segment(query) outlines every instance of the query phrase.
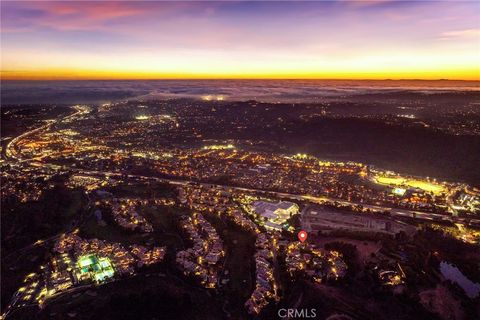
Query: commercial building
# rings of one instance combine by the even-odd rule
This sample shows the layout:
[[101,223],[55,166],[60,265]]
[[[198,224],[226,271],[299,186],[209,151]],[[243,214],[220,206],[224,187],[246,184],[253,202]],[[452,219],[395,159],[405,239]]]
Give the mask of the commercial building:
[[265,222],[264,225],[267,229],[276,230],[282,230],[284,223],[292,216],[299,213],[299,209],[298,205],[292,202],[285,201],[281,201],[277,203],[270,202],[264,201],[255,201],[253,204],[253,208],[255,212],[263,218]]
[[413,226],[405,223],[384,218],[377,217],[370,214],[338,212],[317,206],[305,207],[301,214],[301,219],[302,229],[308,232],[314,231],[343,230],[370,232],[379,232],[393,235],[402,231],[408,234],[413,234],[417,229]]

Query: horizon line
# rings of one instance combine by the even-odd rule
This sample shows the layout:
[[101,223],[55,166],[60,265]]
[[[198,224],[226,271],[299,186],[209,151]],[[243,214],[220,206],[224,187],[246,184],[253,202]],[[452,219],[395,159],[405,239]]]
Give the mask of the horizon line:
[[326,81],[452,81],[475,82],[480,82],[480,79],[463,79],[441,78],[432,78],[428,79],[418,78],[397,78],[399,79],[391,78],[194,78],[174,78],[176,77],[168,78],[47,78],[43,79],[39,78],[4,78],[0,77],[0,81],[153,81],[166,80],[189,81],[197,80],[198,81],[219,81],[232,80],[239,81],[266,80],[270,81],[274,80],[303,81],[319,81],[317,80]]

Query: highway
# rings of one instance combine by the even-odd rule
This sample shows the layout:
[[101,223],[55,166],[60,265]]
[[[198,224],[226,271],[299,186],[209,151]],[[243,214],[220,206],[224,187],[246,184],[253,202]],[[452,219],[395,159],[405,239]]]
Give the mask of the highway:
[[16,150],[15,145],[24,138],[25,138],[34,134],[40,132],[49,128],[54,124],[69,120],[79,115],[85,114],[89,112],[88,108],[81,106],[72,106],[77,111],[65,117],[53,120],[50,120],[44,125],[29,131],[25,132],[11,140],[7,145],[5,154],[7,159],[14,160],[21,162],[28,161],[28,159],[23,159],[19,158]]
[[[6,159],[10,161],[27,165],[43,167],[57,171],[59,169],[67,170],[74,174],[78,174],[93,177],[106,178],[110,177],[122,180],[130,179],[140,181],[153,181],[165,183],[175,186],[185,186],[193,184],[208,187],[212,186],[220,189],[259,194],[269,197],[286,199],[321,204],[328,202],[335,203],[345,206],[361,206],[374,212],[387,213],[394,218],[410,218],[420,220],[459,223],[465,224],[469,223],[480,227],[480,219],[468,219],[448,215],[381,206],[354,202],[323,196],[315,196],[303,194],[295,194],[271,191],[253,188],[241,187],[188,180],[132,174],[127,174],[119,172],[78,169],[73,167],[61,166],[29,159],[22,159],[17,151],[16,146],[22,139],[49,129],[55,124],[71,120],[78,116],[82,116],[90,111],[87,107],[75,106],[75,112],[65,117],[54,120],[50,120],[44,125],[24,133],[14,138],[7,144],[5,153]],[[64,233],[60,233],[38,241],[15,252],[15,258],[19,258],[36,247],[56,240]],[[69,232],[81,225],[85,220],[86,217],[84,213],[66,232]],[[17,303],[18,296],[14,296],[10,304],[11,307]],[[12,310],[8,307],[2,318],[9,314]],[[87,193],[88,201],[87,209],[91,209],[91,204],[90,199]],[[13,257],[13,253],[3,258],[8,260]]]
[[[309,195],[302,195],[278,192],[262,190],[260,189],[240,187],[208,183],[185,180],[130,174],[124,174],[117,172],[109,172],[71,168],[70,170],[86,176],[101,177],[115,177],[121,179],[125,177],[141,180],[152,180],[178,186],[185,186],[191,184],[195,184],[203,186],[212,186],[226,190],[231,190],[262,194],[278,198],[283,198],[300,201],[307,201],[320,204],[327,202],[335,202],[347,206],[362,206],[373,211],[380,212],[388,212],[393,217],[406,217],[423,220],[436,221],[444,221],[458,223],[465,223],[466,219],[447,215],[410,210],[359,203],[323,196],[318,197]],[[470,222],[475,224],[480,225],[480,219],[469,219]]]
[[[302,195],[278,192],[269,191],[258,189],[206,183],[187,180],[163,178],[130,174],[125,174],[117,172],[108,172],[64,167],[64,169],[79,173],[79,174],[106,177],[110,176],[120,178],[126,177],[144,180],[152,180],[182,186],[194,183],[204,186],[214,186],[220,188],[246,192],[261,193],[274,197],[278,197],[301,201],[307,201],[315,203],[335,202],[345,206],[360,206],[378,212],[387,212],[393,217],[407,217],[417,219],[435,221],[444,221],[458,223],[464,223],[469,222],[480,227],[480,219],[467,219],[454,216],[395,208],[353,202],[341,199],[332,198],[324,196],[320,196]],[[23,159],[19,158],[14,145],[24,138],[48,128],[54,124],[70,120],[76,117],[90,113],[90,108],[83,106],[74,106],[77,112],[62,118],[51,121],[43,126],[24,133],[10,141],[7,146],[6,151],[7,159],[14,160],[18,162],[26,162],[32,165],[48,167],[53,170],[57,170],[58,166],[46,163],[34,161],[30,159]]]

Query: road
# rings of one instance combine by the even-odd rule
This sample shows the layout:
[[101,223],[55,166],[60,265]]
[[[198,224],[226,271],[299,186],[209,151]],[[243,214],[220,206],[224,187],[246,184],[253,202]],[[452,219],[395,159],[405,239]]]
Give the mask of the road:
[[[321,204],[327,202],[335,202],[347,206],[362,206],[373,211],[380,212],[387,212],[393,217],[407,217],[417,219],[433,221],[445,221],[457,223],[466,223],[466,219],[453,216],[449,216],[441,214],[410,210],[353,202],[345,200],[322,196],[300,195],[280,192],[268,191],[260,189],[240,187],[200,182],[185,180],[130,174],[126,175],[118,172],[110,172],[70,168],[71,171],[84,175],[96,177],[115,177],[122,179],[125,177],[144,181],[151,180],[178,186],[185,186],[191,184],[195,184],[208,187],[212,186],[226,190],[231,190],[255,193],[259,193],[278,198],[283,198],[300,201],[307,201]],[[480,219],[468,219],[471,223],[480,225]]]
[[[467,223],[466,219],[454,216],[402,209],[354,202],[323,196],[316,196],[269,191],[253,188],[240,187],[178,179],[131,174],[126,174],[118,172],[106,171],[87,170],[70,167],[62,167],[73,173],[96,177],[115,177],[121,179],[134,179],[144,181],[154,181],[166,183],[176,186],[185,186],[191,184],[195,184],[208,187],[212,186],[226,190],[230,190],[261,194],[276,198],[281,198],[299,201],[307,201],[313,203],[335,202],[345,206],[358,206],[378,212],[387,212],[393,217],[407,217],[416,219],[436,221],[445,221],[457,223]],[[5,153],[7,160],[24,163],[28,165],[40,166],[55,170],[59,168],[59,166],[47,163],[35,161],[30,159],[22,159],[17,151],[16,146],[22,139],[41,132],[48,129],[55,124],[71,120],[88,113],[89,109],[87,107],[75,106],[76,112],[65,117],[49,121],[44,125],[22,134],[14,138],[7,144]],[[62,234],[58,234],[51,237],[39,240],[36,242],[15,252],[16,255],[22,255],[39,245],[58,239]],[[76,222],[68,231],[70,231],[77,227],[83,222],[85,217],[81,216]],[[480,226],[480,219],[469,219],[469,222]],[[88,208],[91,204],[89,199]],[[3,259],[11,258],[8,256]]]
[[16,144],[23,139],[36,133],[40,132],[49,128],[54,124],[73,119],[77,116],[85,114],[89,112],[89,108],[82,106],[72,106],[77,111],[65,117],[53,120],[48,120],[48,122],[44,125],[29,131],[25,132],[11,140],[7,145],[5,154],[7,159],[14,160],[21,162],[27,161],[30,159],[21,159],[18,154],[16,148]]
[[[480,226],[480,219],[467,219],[439,214],[374,205],[359,203],[323,196],[302,195],[262,190],[260,189],[239,187],[199,182],[188,180],[175,179],[129,174],[126,175],[118,172],[112,172],[78,169],[70,167],[65,169],[85,175],[100,176],[104,177],[109,176],[123,178],[125,177],[144,180],[153,180],[170,184],[184,186],[193,183],[205,186],[214,186],[220,188],[248,192],[261,193],[275,197],[280,197],[300,201],[307,201],[315,203],[335,202],[347,206],[360,206],[378,212],[387,212],[393,217],[407,217],[417,219],[435,221],[444,221],[458,223],[470,223]],[[54,124],[73,119],[78,116],[90,113],[89,107],[79,106],[73,106],[78,111],[61,119],[54,120],[43,126],[24,133],[10,141],[7,146],[6,151],[7,158],[18,161],[27,162],[32,165],[48,167],[55,170],[58,166],[46,163],[34,161],[27,159],[20,159],[15,149],[15,144],[24,138],[48,128]]]

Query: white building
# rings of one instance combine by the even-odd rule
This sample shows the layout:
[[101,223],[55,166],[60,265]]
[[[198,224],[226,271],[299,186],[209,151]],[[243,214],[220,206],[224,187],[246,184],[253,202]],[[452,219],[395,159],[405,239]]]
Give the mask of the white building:
[[264,218],[265,222],[265,226],[267,229],[278,230],[282,230],[282,225],[292,216],[299,213],[299,208],[297,204],[290,202],[285,201],[281,201],[277,203],[262,201],[257,201],[253,203],[253,208],[255,212],[259,215]]

